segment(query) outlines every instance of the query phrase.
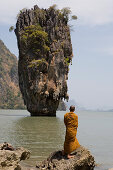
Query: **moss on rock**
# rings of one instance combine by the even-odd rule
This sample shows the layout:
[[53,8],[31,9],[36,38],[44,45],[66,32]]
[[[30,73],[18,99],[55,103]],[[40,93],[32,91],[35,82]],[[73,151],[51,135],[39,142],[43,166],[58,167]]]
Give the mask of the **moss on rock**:
[[47,53],[50,49],[48,45],[49,43],[48,38],[48,34],[44,31],[43,30],[41,26],[39,25],[31,25],[26,27],[25,27],[23,32],[22,35],[21,40],[22,44],[26,47],[24,48],[28,48],[26,49],[29,50],[31,49],[34,54],[39,55],[43,52],[44,54],[48,54]]
[[43,58],[39,60],[36,60],[34,59],[29,63],[28,68],[29,68],[37,66],[38,67],[43,63],[47,63],[45,59]]

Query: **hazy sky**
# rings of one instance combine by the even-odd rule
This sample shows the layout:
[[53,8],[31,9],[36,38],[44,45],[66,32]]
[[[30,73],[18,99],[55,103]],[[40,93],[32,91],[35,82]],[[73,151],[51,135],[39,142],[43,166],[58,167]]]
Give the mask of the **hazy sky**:
[[4,0],[0,2],[0,37],[4,42],[10,50],[12,52],[18,57],[18,52],[16,40],[14,33],[9,33],[8,29],[11,25],[15,25],[16,21],[16,16],[21,9],[26,8],[32,8],[36,4],[44,8],[51,6],[49,5],[57,4],[58,8],[69,7],[71,8],[73,14],[78,15],[78,20],[71,23],[73,26],[73,31],[71,33],[73,49],[74,56],[73,60],[73,64],[70,68],[68,87],[69,91],[70,99],[74,99],[79,104],[88,108],[102,108],[106,109],[109,108],[113,108],[113,0],[54,0]]

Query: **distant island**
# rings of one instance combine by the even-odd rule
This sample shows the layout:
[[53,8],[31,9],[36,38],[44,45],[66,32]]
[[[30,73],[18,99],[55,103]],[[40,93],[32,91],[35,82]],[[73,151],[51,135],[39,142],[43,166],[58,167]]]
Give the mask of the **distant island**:
[[12,54],[4,44],[2,40],[0,40],[0,109],[24,109],[26,108],[23,101],[21,93],[19,89],[18,82],[18,62],[16,56]]

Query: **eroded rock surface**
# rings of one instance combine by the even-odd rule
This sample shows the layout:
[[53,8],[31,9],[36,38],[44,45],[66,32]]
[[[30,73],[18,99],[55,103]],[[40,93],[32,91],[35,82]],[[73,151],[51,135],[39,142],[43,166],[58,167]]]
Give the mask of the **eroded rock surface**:
[[23,160],[28,159],[30,156],[30,152],[22,147],[18,148],[16,148],[16,149],[12,151],[13,150],[7,150],[3,149],[3,144],[0,144],[0,170],[21,170],[19,164],[20,161]]
[[54,6],[47,9],[41,9],[37,6],[33,6],[35,7],[29,10],[20,11],[16,25],[15,33],[17,37],[19,52],[19,63],[18,67],[19,79],[19,84],[24,100],[25,105],[27,106],[27,110],[31,113],[31,116],[55,116],[59,103],[60,99],[68,99],[67,88],[67,82],[69,69],[69,65],[72,60],[72,47],[70,34],[70,30],[68,24],[68,14],[66,14],[65,10],[63,11],[55,9]]
[[77,149],[75,150],[77,151],[73,152],[74,158],[68,159],[66,157],[62,156],[62,155],[61,151],[58,151],[51,154],[49,158],[46,158],[48,159],[36,165],[37,169],[42,170],[42,169],[45,170],[93,170],[95,166],[95,163],[94,158],[88,150],[81,146],[81,147]]
[[22,160],[28,159],[30,156],[30,152],[27,150],[21,147],[21,148],[14,149],[14,151],[8,150],[4,150],[5,148],[3,150],[3,144],[1,144],[0,147],[0,170],[93,170],[95,166],[95,163],[94,158],[89,151],[85,148],[81,146],[73,152],[74,158],[69,159],[68,160],[66,156],[62,156],[62,152],[60,151],[56,151],[51,154],[47,159],[41,162],[40,162],[34,167],[23,162],[19,162]]

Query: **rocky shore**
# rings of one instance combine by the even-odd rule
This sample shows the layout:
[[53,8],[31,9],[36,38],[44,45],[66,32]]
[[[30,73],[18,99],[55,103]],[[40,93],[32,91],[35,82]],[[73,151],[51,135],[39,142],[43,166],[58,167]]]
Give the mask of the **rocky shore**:
[[74,152],[73,151],[74,158],[68,159],[67,160],[66,156],[62,156],[62,152],[60,151],[56,151],[52,153],[51,154],[46,160],[37,163],[36,167],[33,167],[20,162],[22,160],[28,159],[30,156],[30,152],[22,147],[14,149],[10,144],[8,150],[7,150],[6,146],[4,149],[4,144],[0,144],[0,170],[93,170],[95,166],[95,163],[94,158],[89,151],[85,148],[81,146]]
[[30,156],[30,152],[22,147],[18,148],[13,148],[10,144],[6,143],[2,143],[4,144],[0,144],[0,170],[21,170],[19,163],[22,160],[28,159]]

